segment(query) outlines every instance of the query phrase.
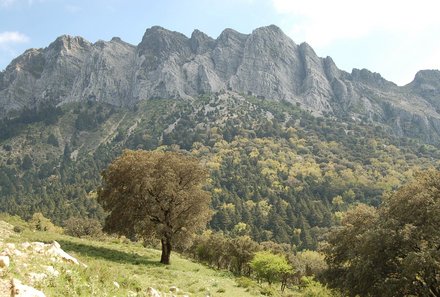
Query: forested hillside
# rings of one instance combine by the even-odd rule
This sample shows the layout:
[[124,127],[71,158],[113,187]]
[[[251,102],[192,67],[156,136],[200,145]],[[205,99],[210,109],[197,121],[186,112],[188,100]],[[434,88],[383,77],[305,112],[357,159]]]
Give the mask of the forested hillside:
[[100,183],[100,172],[126,148],[137,149],[185,150],[197,157],[209,168],[211,175],[209,190],[213,197],[212,203],[215,213],[209,225],[213,229],[236,235],[249,235],[258,241],[273,241],[292,244],[299,249],[316,248],[318,239],[331,226],[340,220],[342,212],[357,201],[377,206],[384,191],[395,189],[421,168],[439,167],[440,150],[436,147],[411,138],[399,138],[382,126],[374,124],[366,119],[348,118],[338,119],[331,116],[315,117],[297,105],[227,91],[199,97],[193,101],[165,99],[153,99],[142,101],[131,107],[116,107],[91,100],[81,103],[68,103],[56,108],[46,107],[31,110],[27,109],[0,121],[0,210],[28,218],[35,212],[41,212],[58,224],[71,217],[87,217],[103,219],[104,213],[96,201],[96,190]]

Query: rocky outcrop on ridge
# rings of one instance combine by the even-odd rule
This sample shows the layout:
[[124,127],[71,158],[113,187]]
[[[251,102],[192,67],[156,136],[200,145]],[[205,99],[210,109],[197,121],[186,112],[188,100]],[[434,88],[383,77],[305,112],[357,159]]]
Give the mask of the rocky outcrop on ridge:
[[45,49],[30,49],[10,63],[6,70],[0,73],[0,114],[4,115],[10,111],[42,104],[62,104],[67,102],[87,100],[102,101],[118,106],[133,104],[141,100],[156,98],[173,98],[187,100],[206,93],[213,93],[225,90],[262,97],[272,100],[284,100],[297,104],[316,115],[327,115],[358,120],[378,122],[389,126],[396,134],[409,136],[422,133],[426,141],[440,140],[440,72],[436,70],[420,71],[411,84],[401,87],[366,69],[355,69],[350,73],[339,70],[330,57],[320,58],[307,43],[297,45],[277,27],[272,25],[256,29],[250,34],[243,34],[231,29],[225,29],[216,40],[195,29],[190,37],[157,26],[147,29],[140,43],[136,46],[124,42],[119,38],[91,43],[80,37],[61,36]]

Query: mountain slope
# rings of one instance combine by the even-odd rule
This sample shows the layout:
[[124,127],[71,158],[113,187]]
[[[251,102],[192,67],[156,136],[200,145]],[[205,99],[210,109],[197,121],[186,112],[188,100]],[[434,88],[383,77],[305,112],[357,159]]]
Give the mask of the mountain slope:
[[105,215],[96,201],[94,193],[100,182],[100,172],[124,149],[146,149],[183,150],[196,156],[212,172],[208,189],[213,195],[212,205],[215,213],[210,224],[211,228],[229,233],[239,232],[250,235],[257,241],[271,240],[291,244],[299,248],[315,248],[320,237],[327,229],[338,221],[338,213],[359,202],[378,205],[384,191],[395,189],[418,169],[439,165],[440,149],[412,139],[393,137],[380,126],[371,126],[354,121],[346,122],[334,118],[316,117],[287,102],[277,102],[228,92],[188,100],[158,99],[142,101],[130,108],[118,107],[98,102],[70,103],[62,106],[50,123],[45,123],[44,110],[27,112],[12,120],[14,129],[0,138],[0,210],[27,217],[38,211],[61,225],[69,217],[90,217],[102,219]]
[[439,142],[440,118],[438,111],[440,77],[437,72],[419,72],[413,82],[404,87],[400,87],[365,69],[359,70],[355,69],[350,73],[339,70],[330,57],[319,58],[307,43],[297,45],[275,25],[255,29],[250,35],[242,34],[230,29],[224,30],[216,40],[197,30],[190,37],[155,26],[146,30],[142,40],[137,46],[130,45],[117,38],[107,42],[101,41],[92,44],[80,37],[61,36],[45,49],[30,49],[13,61],[0,76],[0,107],[3,115],[12,110],[35,107],[48,102],[57,104],[75,101],[94,100],[120,106],[129,106],[141,100],[155,98],[174,98],[191,100],[202,94],[210,94],[227,90],[275,100],[283,100],[297,104],[317,115],[329,115],[385,124],[394,134],[420,138],[431,143]]

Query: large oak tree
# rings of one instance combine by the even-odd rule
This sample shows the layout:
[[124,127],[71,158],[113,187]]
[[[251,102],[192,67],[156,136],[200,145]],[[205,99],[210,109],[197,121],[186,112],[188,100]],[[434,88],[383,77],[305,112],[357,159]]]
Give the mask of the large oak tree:
[[109,214],[106,219],[104,230],[115,233],[132,237],[134,235],[146,239],[153,237],[160,239],[162,246],[161,264],[170,264],[170,254],[175,241],[183,239],[196,230],[204,228],[211,214],[210,207],[210,194],[202,189],[208,177],[207,171],[192,157],[178,152],[147,151],[137,150],[139,151],[125,150],[121,156],[114,160],[102,174],[103,180],[102,186],[98,191],[98,200]]
[[357,207],[347,212],[340,228],[332,232],[329,238],[329,244],[326,249],[326,258],[329,265],[328,278],[331,284],[344,290],[351,296],[440,296],[440,171],[428,170],[419,175],[411,182],[385,197],[382,205],[377,209],[363,205]]

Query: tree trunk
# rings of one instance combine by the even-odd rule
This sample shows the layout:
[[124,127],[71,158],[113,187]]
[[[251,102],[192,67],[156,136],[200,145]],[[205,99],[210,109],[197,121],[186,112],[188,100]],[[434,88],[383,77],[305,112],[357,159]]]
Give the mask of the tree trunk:
[[171,239],[169,238],[162,238],[161,241],[162,251],[160,263],[168,265],[169,263],[170,265],[170,256],[172,248],[171,241]]

